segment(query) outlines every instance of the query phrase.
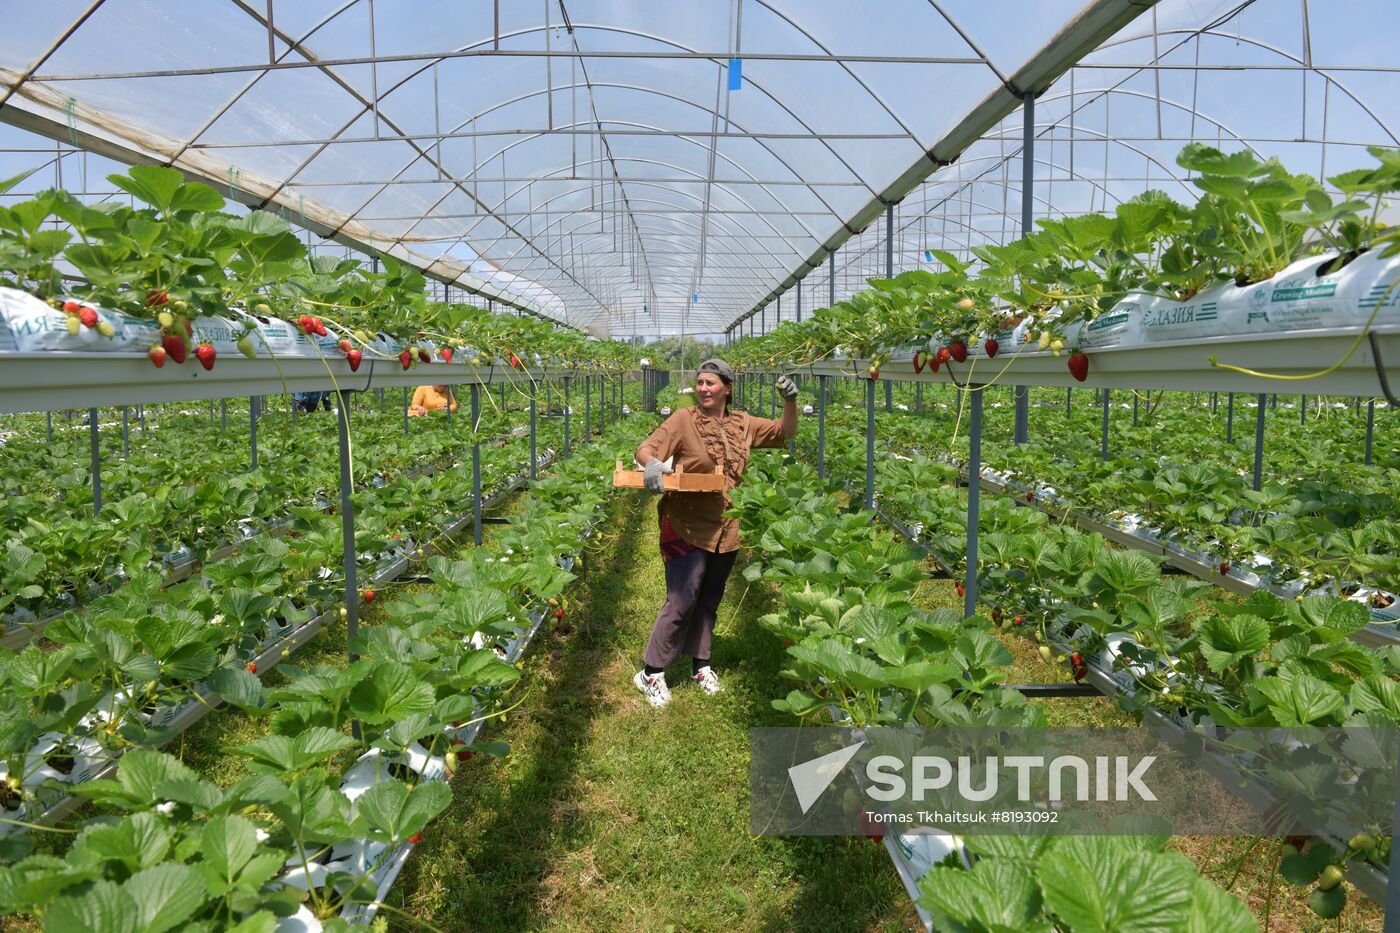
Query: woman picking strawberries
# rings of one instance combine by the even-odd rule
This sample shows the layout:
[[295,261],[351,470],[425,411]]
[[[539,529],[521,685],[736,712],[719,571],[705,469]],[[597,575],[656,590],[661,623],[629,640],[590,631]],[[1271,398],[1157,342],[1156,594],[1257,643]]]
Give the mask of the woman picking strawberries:
[[785,402],[780,422],[728,410],[734,375],[731,366],[715,358],[700,365],[695,386],[696,405],[674,413],[641,444],[635,459],[644,466],[646,489],[663,494],[658,505],[661,548],[668,594],[656,620],[644,658],[644,667],[632,680],[653,707],[663,708],[672,698],[663,671],[683,654],[692,659],[692,678],[708,695],[720,692],[720,684],[710,665],[712,635],[717,612],[739,545],[739,521],[723,516],[731,504],[728,493],[664,492],[662,474],[672,473],[677,463],[685,473],[712,473],[718,465],[726,478],[726,490],[735,487],[744,476],[751,448],[778,448],[795,435],[797,425],[796,386],[788,376],[780,376],[774,386]]

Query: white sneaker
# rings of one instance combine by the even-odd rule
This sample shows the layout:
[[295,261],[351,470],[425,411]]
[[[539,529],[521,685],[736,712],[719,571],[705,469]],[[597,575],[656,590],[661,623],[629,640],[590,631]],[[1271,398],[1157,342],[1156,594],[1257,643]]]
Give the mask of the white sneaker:
[[665,681],[664,673],[658,673],[648,676],[643,669],[634,676],[633,683],[644,695],[651,706],[658,709],[665,707],[671,700],[671,693]]
[[722,692],[723,688],[720,684],[716,675],[709,666],[704,666],[692,676],[699,687],[706,693],[710,695],[714,695]]

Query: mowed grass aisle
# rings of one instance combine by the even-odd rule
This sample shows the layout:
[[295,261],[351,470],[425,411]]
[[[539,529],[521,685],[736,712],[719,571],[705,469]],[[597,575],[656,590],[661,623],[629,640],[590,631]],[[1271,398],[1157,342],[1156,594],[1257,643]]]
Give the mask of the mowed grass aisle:
[[[750,836],[748,805],[748,728],[793,725],[791,716],[771,710],[770,700],[785,693],[781,644],[755,621],[775,606],[766,587],[746,585],[737,566],[721,611],[713,660],[727,693],[708,698],[688,681],[688,661],[668,673],[675,699],[665,711],[651,710],[630,683],[666,589],[655,533],[655,499],[641,494],[619,495],[590,550],[587,578],[570,589],[570,613],[563,623],[543,633],[527,654],[520,690],[529,692],[522,705],[487,735],[509,741],[512,755],[502,761],[472,759],[454,781],[454,806],[427,829],[390,899],[397,907],[441,930],[903,930],[915,923],[913,911],[882,846],[851,838],[773,839]],[[419,929],[412,922],[390,918],[395,929]]]

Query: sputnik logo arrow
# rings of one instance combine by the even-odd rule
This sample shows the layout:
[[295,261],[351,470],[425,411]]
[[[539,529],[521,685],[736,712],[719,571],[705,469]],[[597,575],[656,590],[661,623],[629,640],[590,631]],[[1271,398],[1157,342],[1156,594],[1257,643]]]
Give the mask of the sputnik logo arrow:
[[857,743],[789,768],[788,773],[803,814],[807,813],[864,744],[864,740]]

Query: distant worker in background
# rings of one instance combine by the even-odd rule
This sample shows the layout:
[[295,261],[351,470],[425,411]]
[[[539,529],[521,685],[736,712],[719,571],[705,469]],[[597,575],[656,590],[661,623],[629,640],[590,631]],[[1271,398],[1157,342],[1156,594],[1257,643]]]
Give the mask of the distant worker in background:
[[331,392],[304,392],[293,394],[294,402],[302,412],[314,412],[318,406],[323,406],[326,411],[332,410]]
[[431,386],[421,386],[416,389],[407,413],[411,416],[424,416],[430,411],[440,411],[450,408],[454,413],[459,408],[455,396],[447,385],[433,385]]
[[775,421],[728,409],[734,373],[725,361],[713,359],[700,364],[695,383],[695,404],[673,413],[642,443],[635,456],[644,469],[646,489],[663,494],[658,505],[661,550],[668,594],[656,620],[643,659],[644,665],[632,681],[652,707],[662,708],[672,699],[663,671],[685,654],[692,659],[692,678],[699,688],[712,696],[722,689],[710,665],[712,636],[725,587],[739,549],[739,521],[724,514],[732,504],[727,492],[665,492],[663,476],[680,467],[686,473],[712,473],[718,465],[724,474],[726,490],[737,486],[745,473],[752,448],[779,448],[797,433],[797,387],[788,376],[779,376],[774,388],[783,399],[783,417]]

